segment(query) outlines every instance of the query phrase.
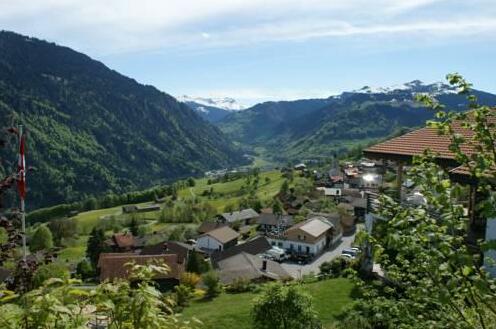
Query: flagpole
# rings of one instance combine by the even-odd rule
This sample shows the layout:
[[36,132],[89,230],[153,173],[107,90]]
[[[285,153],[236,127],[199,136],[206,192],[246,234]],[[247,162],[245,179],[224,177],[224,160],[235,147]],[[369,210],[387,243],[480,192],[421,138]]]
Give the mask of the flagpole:
[[[22,233],[22,238],[23,258],[24,262],[26,262],[27,256],[26,237],[26,233],[25,212],[25,200],[24,196],[21,196],[21,205],[20,203],[21,209],[20,208],[21,213]],[[23,135],[23,126],[19,125],[18,131],[19,135],[19,149],[20,151]],[[25,177],[26,168],[21,169],[23,170],[22,175]]]

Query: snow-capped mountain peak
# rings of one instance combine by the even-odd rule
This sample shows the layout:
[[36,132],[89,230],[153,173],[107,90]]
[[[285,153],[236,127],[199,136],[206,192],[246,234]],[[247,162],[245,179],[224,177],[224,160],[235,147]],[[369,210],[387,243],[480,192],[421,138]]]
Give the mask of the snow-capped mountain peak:
[[178,100],[182,102],[188,103],[188,102],[210,107],[214,107],[222,109],[229,111],[237,111],[245,109],[245,107],[238,103],[235,99],[227,97],[206,98],[202,97],[193,97],[184,95],[179,97],[178,96]]
[[375,87],[365,86],[357,90],[353,90],[352,93],[378,94],[379,93],[385,94],[389,94],[402,91],[412,93],[412,94],[419,93],[429,93],[433,95],[448,94],[457,92],[456,88],[441,82],[437,82],[432,84],[426,84],[419,80],[414,80],[412,81],[398,85],[393,85],[389,87]]

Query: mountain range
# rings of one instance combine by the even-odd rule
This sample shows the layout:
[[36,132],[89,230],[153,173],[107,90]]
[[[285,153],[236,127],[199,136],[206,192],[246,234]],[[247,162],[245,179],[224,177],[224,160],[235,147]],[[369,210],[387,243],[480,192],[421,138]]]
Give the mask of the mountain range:
[[218,122],[227,116],[234,111],[240,111],[246,108],[240,104],[232,98],[227,97],[219,98],[212,98],[192,97],[185,95],[182,96],[178,97],[178,100],[184,103],[189,106],[192,110],[196,111],[201,117],[210,122],[214,123]]
[[[145,187],[158,183],[200,174],[207,170],[235,166],[246,163],[246,159],[218,128],[205,121],[187,106],[169,95],[151,86],[143,85],[74,50],[51,43],[2,30],[0,34],[0,122],[4,125],[24,124],[28,131],[28,164],[37,170],[28,176],[28,205],[32,208],[79,200],[88,196],[106,193],[117,193]],[[1,154],[7,162],[0,170],[1,175],[15,168],[15,142],[11,141],[12,147]]]
[[[417,93],[429,93],[450,110],[459,111],[467,109],[467,102],[464,96],[458,95],[454,87],[441,83],[425,84],[417,80],[405,84],[388,88],[374,88],[366,86],[358,90],[343,93],[323,99],[312,99],[261,103],[243,111],[231,113],[216,123],[232,140],[258,151],[264,156],[280,162],[294,159],[328,157],[335,154],[349,151],[353,146],[365,144],[403,131],[407,129],[422,126],[428,120],[433,118],[433,112],[423,107],[414,100]],[[483,105],[496,105],[496,95],[474,89],[474,93]]]

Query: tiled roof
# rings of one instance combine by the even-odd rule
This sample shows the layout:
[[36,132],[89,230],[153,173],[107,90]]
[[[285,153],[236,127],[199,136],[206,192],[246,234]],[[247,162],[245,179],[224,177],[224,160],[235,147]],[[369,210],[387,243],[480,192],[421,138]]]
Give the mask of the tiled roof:
[[297,224],[293,226],[286,231],[289,231],[299,229],[308,234],[314,237],[318,237],[320,236],[333,227],[333,225],[327,221],[324,217],[316,217],[307,220],[303,222]]
[[254,210],[250,208],[246,209],[229,213],[223,213],[221,216],[228,222],[232,223],[232,222],[244,220],[249,219],[258,218],[259,214]]
[[258,237],[254,239],[227,249],[220,252],[214,252],[211,256],[213,262],[216,263],[222,260],[240,253],[245,252],[252,255],[255,255],[263,253],[268,250],[271,249],[271,245],[268,240],[264,237]]
[[113,237],[112,237],[115,243],[118,247],[123,248],[134,247],[136,243],[135,239],[133,235],[129,233],[126,233],[122,234],[114,234]]
[[129,267],[124,265],[128,263],[134,263],[138,265],[145,265],[156,262],[167,265],[171,271],[165,275],[158,275],[156,279],[167,278],[174,278],[179,279],[180,276],[184,269],[182,265],[178,263],[178,256],[175,254],[147,255],[141,255],[130,253],[101,253],[99,259],[98,266],[100,270],[100,280],[103,281],[108,279],[110,280],[118,278],[123,279],[127,279],[129,275]]
[[[451,143],[450,137],[446,135],[439,135],[437,129],[426,127],[410,132],[406,134],[369,147],[364,152],[365,156],[370,156],[374,154],[389,155],[395,155],[412,156],[421,155],[427,148],[436,154],[438,158],[443,159],[454,160],[454,153],[449,150],[449,147]],[[465,138],[469,138],[473,135],[471,131],[459,127],[454,129],[458,133],[462,134]],[[464,153],[469,154],[473,153],[473,147],[465,143],[461,148]]]
[[218,262],[221,283],[229,284],[238,279],[242,278],[246,280],[255,280],[265,278],[276,280],[282,280],[291,279],[291,277],[287,271],[278,263],[270,260],[266,260],[267,270],[262,270],[264,260],[257,256],[256,256],[243,252]]
[[197,231],[201,234],[211,231],[220,227],[226,226],[228,224],[216,222],[204,222],[198,227]]
[[227,226],[224,226],[208,232],[202,235],[203,236],[210,236],[212,237],[221,243],[224,244],[238,238],[239,237],[239,233]]

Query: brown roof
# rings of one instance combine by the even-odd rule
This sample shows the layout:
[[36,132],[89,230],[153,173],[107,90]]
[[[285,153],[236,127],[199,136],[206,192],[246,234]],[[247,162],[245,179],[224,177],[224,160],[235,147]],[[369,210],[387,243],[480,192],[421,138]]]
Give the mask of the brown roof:
[[212,237],[221,243],[224,244],[238,238],[239,237],[239,233],[235,231],[228,226],[224,226],[208,232],[202,235],[203,236],[207,236],[207,235]]
[[229,224],[217,222],[204,222],[197,228],[198,233],[203,234],[218,228],[221,227],[226,226]]
[[245,252],[252,255],[257,255],[263,253],[268,250],[272,247],[268,240],[264,237],[258,237],[254,239],[219,252],[219,251],[214,252],[211,256],[211,258],[214,264],[222,260],[240,253]]
[[162,242],[154,245],[146,246],[141,250],[140,255],[148,255],[171,254],[176,254],[178,257],[177,261],[180,263],[185,263],[186,260],[190,251],[194,250],[199,253],[203,254],[203,251],[191,245],[185,243],[174,241],[165,241],[167,242]]
[[270,260],[266,260],[266,270],[262,270],[264,260],[257,256],[251,255],[244,252],[240,253],[225,259],[219,262],[218,265],[221,283],[229,284],[240,278],[251,281],[252,280],[259,280],[264,278],[274,280],[286,280],[291,279],[290,275],[279,263]]
[[135,239],[133,235],[129,233],[125,233],[123,234],[114,234],[112,238],[115,243],[118,247],[123,248],[134,247],[136,243]]
[[100,281],[118,279],[127,279],[129,275],[129,267],[124,265],[128,263],[134,263],[138,265],[145,265],[156,262],[162,264],[166,264],[171,271],[165,275],[157,275],[156,279],[169,278],[174,278],[178,279],[184,270],[183,266],[177,262],[178,258],[177,254],[147,255],[141,255],[130,253],[102,253],[99,258],[98,267],[100,270]]
[[[439,135],[437,128],[425,127],[375,145],[364,150],[364,156],[375,158],[382,156],[393,155],[412,156],[421,155],[424,151],[428,149],[435,153],[439,159],[451,160],[455,160],[455,155],[450,150],[451,140],[449,135]],[[463,136],[469,142],[474,135],[472,130],[462,127],[461,121],[455,121],[452,125],[454,132]],[[461,145],[461,151],[467,155],[474,153],[474,146],[467,142]],[[496,123],[496,116],[488,116],[487,118],[489,123]],[[472,121],[470,112],[467,117],[467,121]]]

